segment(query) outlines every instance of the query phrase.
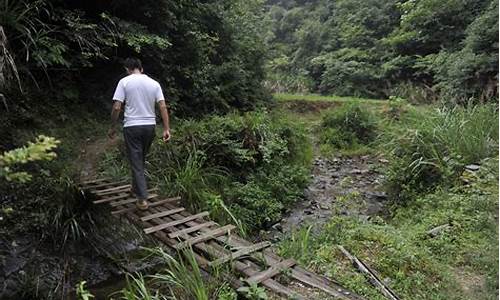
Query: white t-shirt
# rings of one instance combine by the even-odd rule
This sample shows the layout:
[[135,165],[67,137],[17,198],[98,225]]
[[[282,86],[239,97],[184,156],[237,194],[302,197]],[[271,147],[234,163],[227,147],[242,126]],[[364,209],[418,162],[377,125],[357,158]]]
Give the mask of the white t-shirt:
[[118,84],[114,94],[113,99],[121,102],[125,102],[124,127],[144,125],[156,125],[155,103],[165,99],[164,98],[160,84],[145,74],[131,74],[121,79]]

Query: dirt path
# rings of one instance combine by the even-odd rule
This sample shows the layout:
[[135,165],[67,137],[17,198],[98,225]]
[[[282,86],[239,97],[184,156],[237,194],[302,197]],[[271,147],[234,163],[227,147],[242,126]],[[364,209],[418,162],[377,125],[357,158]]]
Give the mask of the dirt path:
[[112,141],[107,137],[99,137],[95,139],[88,138],[85,143],[81,145],[82,149],[78,158],[80,180],[85,180],[95,178],[97,174],[98,169],[97,162],[99,161],[99,157],[106,152],[111,150],[117,146],[119,141],[116,136]]

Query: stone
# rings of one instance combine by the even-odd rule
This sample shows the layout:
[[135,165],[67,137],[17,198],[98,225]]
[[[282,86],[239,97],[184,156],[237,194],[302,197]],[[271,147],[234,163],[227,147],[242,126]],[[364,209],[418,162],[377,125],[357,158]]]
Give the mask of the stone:
[[277,223],[272,226],[273,229],[278,231],[281,232],[283,231],[283,227],[281,223],[279,222]]
[[480,168],[480,166],[475,164],[472,164],[465,166],[466,169],[472,171],[478,171]]
[[323,203],[321,203],[320,205],[319,203],[319,208],[324,210],[328,210],[331,208],[329,206]]
[[364,194],[368,197],[372,198],[385,199],[383,200],[387,199],[387,194],[385,192],[375,191],[373,192],[367,192]]
[[307,210],[304,210],[304,214],[310,215],[313,214],[313,211],[309,209],[305,209]]
[[389,160],[381,158],[380,160],[379,158],[379,162],[384,163],[389,163]]

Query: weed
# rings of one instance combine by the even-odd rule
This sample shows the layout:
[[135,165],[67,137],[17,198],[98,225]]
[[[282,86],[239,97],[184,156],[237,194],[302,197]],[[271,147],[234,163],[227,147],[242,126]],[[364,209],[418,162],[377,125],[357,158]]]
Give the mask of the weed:
[[260,287],[255,283],[251,283],[249,286],[239,287],[238,292],[242,293],[247,299],[252,300],[265,300],[269,299],[264,288]]
[[311,257],[310,247],[313,242],[311,238],[311,233],[312,225],[302,228],[297,231],[292,232],[289,238],[287,238],[284,242],[280,243],[279,248],[279,253],[286,257],[291,257],[299,261],[307,261]]
[[85,286],[86,285],[86,281],[82,281],[78,283],[76,287],[76,296],[78,300],[89,300],[95,298],[95,296],[91,294]]
[[160,296],[158,292],[153,293],[147,285],[144,277],[140,274],[133,275],[131,274],[127,274],[126,281],[126,286],[122,290],[112,295],[121,295],[121,299],[126,300],[154,300],[167,299],[167,298]]
[[[201,300],[207,300],[211,299],[211,292],[203,280],[201,270],[198,265],[191,248],[180,253],[182,258],[182,259],[177,260],[165,252],[161,248],[151,249],[153,254],[157,255],[163,259],[167,267],[161,273],[151,276],[156,282],[156,283],[168,285],[172,295],[186,299]],[[174,287],[180,291],[180,293],[172,288],[170,286]]]

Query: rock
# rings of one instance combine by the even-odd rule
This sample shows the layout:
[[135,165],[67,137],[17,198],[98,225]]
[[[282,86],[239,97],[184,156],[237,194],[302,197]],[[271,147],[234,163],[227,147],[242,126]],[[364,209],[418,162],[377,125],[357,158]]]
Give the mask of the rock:
[[428,231],[427,234],[432,237],[435,237],[448,230],[452,227],[450,224],[445,224],[436,227]]
[[321,203],[320,205],[319,203],[319,208],[324,210],[328,210],[331,208],[329,206],[323,203]]
[[370,170],[366,169],[354,169],[349,173],[354,174],[366,174],[370,172]]
[[379,162],[384,163],[389,163],[389,160],[381,158],[380,160],[379,158]]
[[283,227],[281,223],[279,222],[275,224],[271,227],[275,230],[280,231],[278,232],[283,232]]
[[352,174],[360,174],[361,172],[361,170],[359,169],[354,169],[349,172]]
[[313,214],[313,211],[309,209],[305,209],[307,210],[304,210],[304,214],[309,215]]
[[373,198],[383,199],[383,200],[387,199],[387,194],[385,192],[375,191],[373,192],[366,192],[365,195],[366,197]]
[[465,169],[469,170],[470,171],[474,171],[474,172],[479,170],[480,168],[480,166],[475,164],[471,164],[466,166],[465,165]]

